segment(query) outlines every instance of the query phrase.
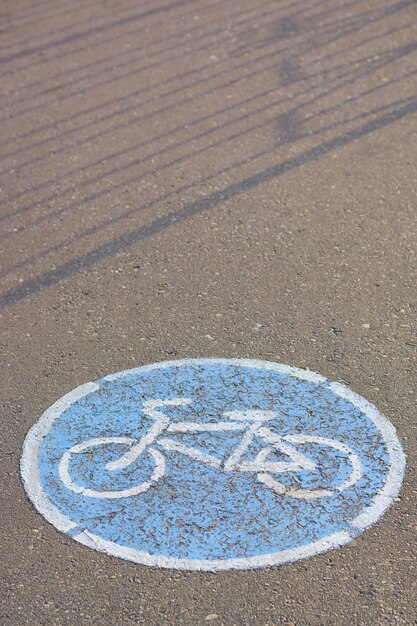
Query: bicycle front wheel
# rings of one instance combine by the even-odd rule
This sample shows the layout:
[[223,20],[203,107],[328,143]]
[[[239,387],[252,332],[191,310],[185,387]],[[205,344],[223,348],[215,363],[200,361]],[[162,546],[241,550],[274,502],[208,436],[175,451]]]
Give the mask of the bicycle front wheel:
[[[59,477],[66,488],[73,492],[90,498],[115,499],[135,496],[145,492],[153,485],[162,478],[165,472],[165,458],[160,452],[152,448],[145,450],[141,455],[149,455],[150,459],[146,465],[152,467],[149,478],[135,485],[121,489],[104,488],[100,489],[91,488],[87,485],[80,484],[80,480],[72,477],[71,468],[75,460],[84,461],[92,465],[91,455],[97,454],[102,457],[106,451],[115,452],[119,446],[123,446],[120,456],[124,455],[126,448],[126,444],[130,447],[138,443],[136,439],[125,437],[103,437],[89,440],[73,446],[62,455],[58,468]],[[115,473],[106,470],[102,461],[102,475],[106,478]]]

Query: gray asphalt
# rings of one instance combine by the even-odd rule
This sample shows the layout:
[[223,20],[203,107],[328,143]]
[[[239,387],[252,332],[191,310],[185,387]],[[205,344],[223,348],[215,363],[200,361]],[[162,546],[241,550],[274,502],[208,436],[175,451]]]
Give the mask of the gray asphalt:
[[[415,1],[328,1],[108,0],[96,1],[1,0],[0,5],[0,75],[1,323],[3,407],[1,411],[2,567],[1,619],[3,624],[145,624],[149,625],[194,624],[274,626],[416,624],[415,474],[416,460],[416,363],[417,9]],[[56,399],[83,383],[126,368],[168,359],[188,357],[256,358],[307,368],[344,383],[376,405],[394,423],[407,455],[407,475],[398,501],[375,526],[344,548],[278,568],[211,574],[182,573],[141,566],[101,554],[68,539],[45,521],[27,500],[18,475],[21,447],[27,431]]]

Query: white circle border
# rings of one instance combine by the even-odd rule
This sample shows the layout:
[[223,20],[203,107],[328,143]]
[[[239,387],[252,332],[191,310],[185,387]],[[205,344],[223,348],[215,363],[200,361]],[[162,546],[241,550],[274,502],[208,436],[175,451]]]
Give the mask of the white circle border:
[[[306,545],[263,555],[225,559],[182,559],[160,555],[154,555],[132,548],[125,547],[84,530],[77,532],[78,525],[60,511],[49,499],[41,484],[37,464],[40,445],[54,422],[67,408],[80,399],[98,390],[100,385],[90,382],[78,387],[61,398],[45,411],[28,433],[24,441],[20,466],[22,480],[27,494],[37,510],[51,524],[77,541],[100,552],[149,566],[189,571],[217,571],[233,569],[239,570],[278,565],[303,559],[321,553],[348,543],[370,526],[376,523],[396,498],[401,487],[405,473],[406,459],[394,427],[389,420],[379,413],[375,406],[340,383],[329,383],[328,388],[340,397],[346,399],[359,409],[375,424],[383,439],[389,455],[390,466],[384,486],[374,497],[370,505],[350,522],[351,532],[341,531]],[[328,382],[326,378],[311,371],[272,362],[248,359],[197,358],[159,362],[123,371],[106,376],[101,380],[114,381],[133,374],[139,374],[157,369],[195,365],[220,364],[271,370],[318,384]]]

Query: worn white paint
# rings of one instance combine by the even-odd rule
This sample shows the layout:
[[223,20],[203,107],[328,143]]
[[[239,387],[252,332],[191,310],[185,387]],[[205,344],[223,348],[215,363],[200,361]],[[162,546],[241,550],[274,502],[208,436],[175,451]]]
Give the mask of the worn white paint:
[[181,559],[157,555],[153,555],[137,550],[125,547],[110,541],[104,540],[89,531],[84,531],[74,536],[76,540],[85,545],[96,550],[138,563],[157,567],[191,571],[210,571],[215,572],[233,569],[239,570],[278,565],[307,558],[312,556],[346,544],[354,538],[348,533],[343,531],[330,535],[326,538],[309,544],[305,546],[284,550],[277,553],[241,558],[230,559],[200,560]]
[[106,499],[116,499],[135,496],[145,492],[163,476],[165,472],[165,458],[160,452],[150,447],[148,449],[154,460],[155,464],[155,468],[149,480],[128,489],[108,491],[100,491],[91,489],[78,485],[72,481],[69,471],[69,465],[74,454],[80,453],[88,449],[103,445],[126,444],[131,444],[137,441],[133,439],[124,437],[104,437],[100,438],[95,438],[74,446],[63,454],[59,464],[58,471],[61,480],[66,487],[73,492],[81,494],[86,497]]
[[[145,492],[160,479],[164,476],[166,468],[165,460],[162,454],[149,446],[155,442],[166,450],[175,451],[192,459],[209,465],[214,468],[229,472],[234,471],[258,473],[258,480],[279,495],[285,494],[301,499],[311,499],[332,496],[335,492],[323,489],[310,490],[290,487],[286,488],[270,474],[305,470],[314,471],[318,469],[315,463],[287,442],[302,444],[309,443],[332,447],[346,454],[352,466],[351,476],[336,490],[342,491],[353,485],[361,476],[361,466],[358,456],[346,445],[332,439],[308,435],[282,436],[262,425],[276,417],[276,413],[270,410],[230,411],[222,414],[231,420],[236,419],[241,421],[230,421],[214,424],[202,424],[186,422],[170,424],[170,418],[158,409],[165,406],[185,406],[193,401],[189,398],[178,398],[169,400],[151,399],[144,403],[142,412],[155,421],[145,435],[139,440],[127,437],[108,437],[94,438],[71,447],[62,457],[59,464],[59,475],[64,485],[70,490],[86,497],[99,498],[119,498],[135,496]],[[153,457],[155,464],[155,469],[150,479],[128,489],[109,491],[100,491],[87,488],[77,484],[70,477],[69,466],[73,456],[95,447],[126,443],[131,449],[118,459],[108,463],[104,468],[108,471],[124,469],[137,460],[147,449]],[[219,432],[232,430],[243,431],[242,439],[228,458],[220,459],[190,446],[165,437],[159,437],[164,431],[186,433]],[[263,439],[268,445],[261,448],[254,461],[242,461],[242,458],[256,437]],[[285,454],[289,460],[285,461],[267,461],[268,456],[274,451]]]
[[366,414],[374,423],[378,429],[388,449],[390,460],[390,467],[384,487],[380,491],[374,498],[372,504],[350,523],[356,530],[364,530],[373,524],[382,516],[384,512],[394,501],[398,493],[402,483],[405,471],[406,463],[406,459],[395,430],[392,424],[382,415],[377,410],[372,404],[340,383],[331,383],[329,386],[337,395],[348,400]]
[[149,430],[147,434],[137,443],[132,447],[130,451],[118,460],[111,462],[106,465],[106,470],[119,470],[127,467],[139,457],[146,447],[155,441],[158,436],[166,429],[169,424],[169,418],[163,413],[157,409],[164,406],[185,406],[192,401],[186,398],[175,398],[177,399],[163,400],[155,399],[146,401],[143,405],[142,410],[143,413],[154,420],[154,424]]
[[221,468],[221,460],[216,457],[203,452],[199,450],[172,440],[165,438],[158,440],[159,445],[160,445],[167,450],[175,451],[182,454],[187,456],[193,459],[209,465],[214,468],[219,469]]
[[[390,469],[384,486],[374,499],[371,505],[351,522],[353,533],[338,532],[318,541],[293,549],[253,557],[219,560],[179,559],[149,554],[135,549],[127,548],[113,542],[104,540],[88,531],[81,531],[73,536],[78,542],[103,552],[139,563],[161,567],[198,571],[217,571],[231,569],[246,569],[280,564],[306,558],[347,543],[354,537],[358,530],[362,530],[377,521],[395,498],[401,485],[405,468],[405,458],[393,426],[368,402],[339,383],[332,383],[328,386],[339,396],[347,399],[360,409],[374,422],[387,446],[390,458]],[[42,441],[54,422],[71,404],[100,388],[96,383],[87,383],[66,395],[47,410],[31,430],[25,441],[21,462],[21,472],[26,491],[38,510],[50,523],[63,532],[75,531],[77,525],[57,509],[42,490],[37,467],[39,448]],[[232,359],[195,359],[158,363],[110,375],[105,380],[119,380],[128,375],[169,367],[216,363],[268,369],[281,372],[303,380],[307,380],[318,384],[326,382],[325,378],[317,374],[278,364],[259,361]],[[153,455],[156,466],[151,480],[157,481],[166,468],[163,455],[148,446],[149,452]],[[352,474],[345,486],[359,475],[360,465],[350,450],[353,469]],[[272,479],[269,473],[259,473],[257,478],[266,484]],[[74,446],[68,453],[80,451],[94,440]],[[294,436],[284,438],[288,441],[297,442]],[[63,460],[63,474],[66,480],[72,480],[65,475],[65,464]],[[283,488],[275,480],[277,493]],[[187,432],[173,428],[171,432]],[[154,411],[157,407],[150,406],[148,411]],[[129,438],[122,438],[126,441],[133,441]],[[193,424],[195,433],[197,424]]]
[[67,532],[78,526],[56,508],[45,493],[41,484],[38,469],[38,460],[39,448],[43,439],[50,429],[53,423],[67,408],[80,399],[99,389],[99,385],[90,382],[79,387],[62,397],[47,410],[29,432],[24,442],[21,460],[21,474],[26,491],[28,495],[40,513],[60,531]]

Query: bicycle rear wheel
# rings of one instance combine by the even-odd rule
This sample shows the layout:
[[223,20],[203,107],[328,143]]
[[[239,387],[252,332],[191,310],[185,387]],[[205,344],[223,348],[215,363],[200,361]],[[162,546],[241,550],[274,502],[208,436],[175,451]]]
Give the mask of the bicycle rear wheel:
[[358,455],[354,452],[345,444],[336,440],[312,435],[287,435],[282,438],[288,442],[302,445],[305,444],[314,444],[326,448],[330,448],[339,452],[346,456],[346,460],[350,467],[350,472],[348,477],[339,485],[332,485],[332,488],[307,489],[296,486],[287,486],[274,478],[273,473],[261,473],[257,474],[257,479],[278,494],[283,495],[285,494],[295,498],[304,499],[311,499],[332,496],[336,494],[347,490],[355,484],[362,476],[362,467]]

